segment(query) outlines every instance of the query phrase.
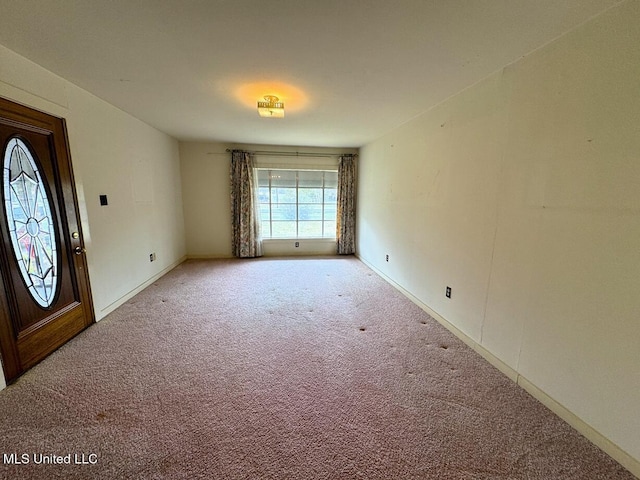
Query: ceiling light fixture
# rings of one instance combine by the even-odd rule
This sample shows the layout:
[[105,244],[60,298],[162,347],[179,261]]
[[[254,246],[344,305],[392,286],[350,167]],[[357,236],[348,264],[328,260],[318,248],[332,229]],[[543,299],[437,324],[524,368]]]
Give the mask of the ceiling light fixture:
[[284,118],[284,103],[279,101],[278,96],[268,95],[264,96],[265,101],[257,101],[258,113],[261,117],[270,118]]

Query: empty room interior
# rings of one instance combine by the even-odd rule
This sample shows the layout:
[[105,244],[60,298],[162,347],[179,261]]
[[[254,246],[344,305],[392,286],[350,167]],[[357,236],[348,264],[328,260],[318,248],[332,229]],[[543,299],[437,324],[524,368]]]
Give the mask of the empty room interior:
[[0,478],[501,478],[640,478],[640,0],[337,1],[0,0],[0,132],[3,151],[0,345],[4,375],[0,377]]

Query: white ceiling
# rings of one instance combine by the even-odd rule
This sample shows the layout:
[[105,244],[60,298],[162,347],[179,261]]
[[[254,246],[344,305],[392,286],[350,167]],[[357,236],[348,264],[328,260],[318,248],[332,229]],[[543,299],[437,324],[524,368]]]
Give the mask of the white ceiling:
[[[5,46],[153,126],[181,140],[309,146],[360,147],[614,5],[618,0],[0,0],[0,44]],[[262,95],[275,93],[286,103],[285,119],[260,119],[254,106]]]

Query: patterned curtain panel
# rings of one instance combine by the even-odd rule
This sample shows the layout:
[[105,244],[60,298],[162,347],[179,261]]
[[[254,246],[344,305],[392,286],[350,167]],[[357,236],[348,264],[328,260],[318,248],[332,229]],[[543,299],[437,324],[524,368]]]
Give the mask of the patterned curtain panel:
[[257,185],[252,156],[247,152],[233,150],[232,154],[230,175],[231,181],[232,236],[232,252],[234,256],[243,258],[248,257],[257,257],[262,255],[262,244],[260,236],[260,225],[257,207]]
[[337,253],[343,255],[355,254],[355,231],[356,227],[355,216],[356,188],[356,160],[354,155],[343,155],[340,159],[338,169],[337,215]]

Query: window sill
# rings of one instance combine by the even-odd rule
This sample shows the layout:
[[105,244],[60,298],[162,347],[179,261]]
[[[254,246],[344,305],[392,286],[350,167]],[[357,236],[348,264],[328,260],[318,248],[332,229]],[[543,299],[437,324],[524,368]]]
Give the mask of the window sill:
[[263,243],[281,243],[298,242],[311,243],[309,242],[320,243],[334,243],[337,241],[336,238],[297,238],[293,237],[291,238],[272,238],[262,239]]

